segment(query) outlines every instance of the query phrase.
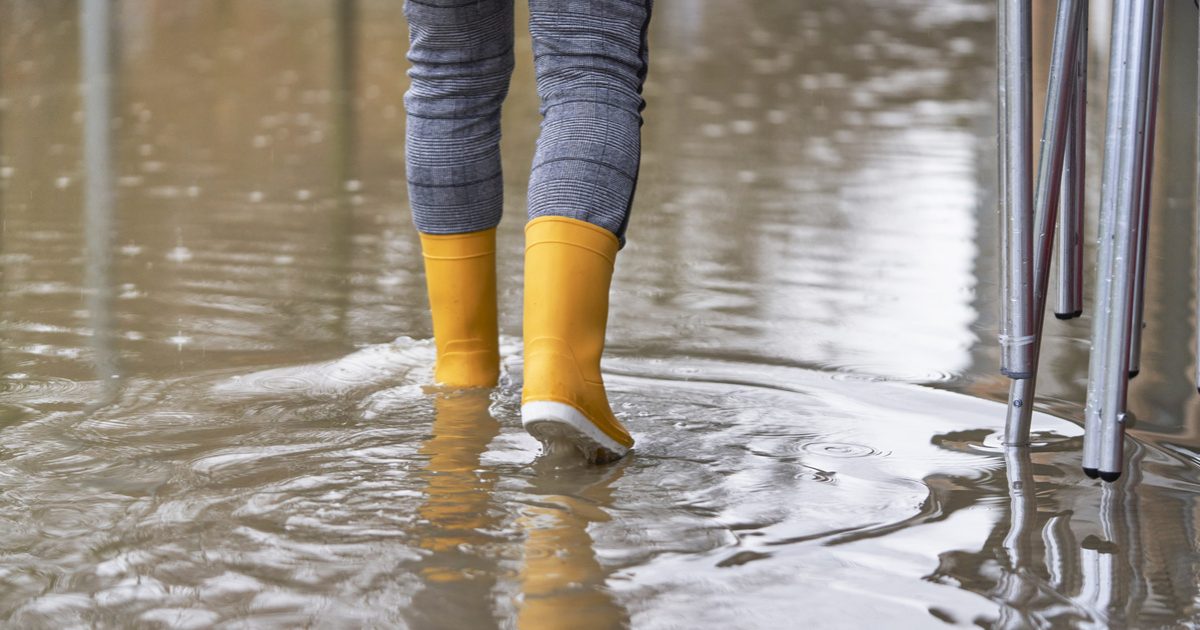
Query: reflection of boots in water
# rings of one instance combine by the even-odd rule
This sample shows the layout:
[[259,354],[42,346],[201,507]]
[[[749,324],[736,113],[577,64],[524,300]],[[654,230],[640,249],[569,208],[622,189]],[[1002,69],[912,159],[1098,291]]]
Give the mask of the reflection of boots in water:
[[531,221],[526,228],[524,332],[524,386],[522,394],[522,420],[525,428],[549,450],[559,444],[569,444],[583,453],[590,462],[606,462],[622,457],[635,441],[611,412],[600,371],[600,361],[605,339],[609,288],[619,240],[609,231],[586,222],[563,217],[546,216]]
[[[589,525],[610,519],[602,508],[611,504],[611,484],[620,477],[623,466],[607,468],[576,469],[559,476],[550,471],[539,471],[530,491],[540,495],[538,501],[522,508],[522,516],[519,521],[526,533],[523,567],[520,574],[522,597],[517,616],[517,627],[522,630],[559,629],[585,630],[628,627],[628,613],[613,597],[606,587],[607,573],[597,560],[593,541],[588,532]],[[579,477],[597,475],[602,478],[589,484]]]
[[420,234],[437,353],[435,381],[453,387],[491,387],[496,384],[499,371],[495,258],[495,228],[476,232],[442,235]]
[[443,625],[457,618],[470,626],[464,615],[478,615],[491,609],[492,590],[498,570],[495,560],[479,552],[493,540],[490,533],[499,526],[490,507],[495,476],[479,472],[481,456],[500,431],[500,425],[489,413],[489,391],[475,390],[435,396],[434,401],[436,417],[432,428],[433,436],[419,450],[428,460],[424,473],[427,482],[424,501],[418,509],[418,546],[430,553],[421,562],[421,574],[426,584],[413,600],[414,613],[435,625]]

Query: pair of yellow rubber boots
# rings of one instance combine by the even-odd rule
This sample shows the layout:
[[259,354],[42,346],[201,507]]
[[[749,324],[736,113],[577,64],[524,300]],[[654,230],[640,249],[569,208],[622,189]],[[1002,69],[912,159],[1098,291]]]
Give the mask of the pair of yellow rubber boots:
[[[586,222],[564,217],[539,217],[526,226],[524,310],[524,380],[521,409],[523,426],[550,451],[570,444],[590,462],[602,463],[620,458],[633,446],[633,439],[610,410],[600,371],[600,360],[604,345],[611,278],[619,242],[611,232]],[[499,374],[494,228],[486,231],[449,235],[420,234],[437,351],[435,381],[450,387],[493,387]]]

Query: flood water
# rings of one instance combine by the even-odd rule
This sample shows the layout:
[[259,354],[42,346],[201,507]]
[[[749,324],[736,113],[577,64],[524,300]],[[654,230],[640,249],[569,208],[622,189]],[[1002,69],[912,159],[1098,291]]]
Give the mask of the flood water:
[[[0,625],[15,627],[194,627],[631,628],[900,627],[1179,627],[1200,623],[1200,403],[1192,380],[1196,14],[1191,2],[1169,2],[1142,374],[1132,384],[1128,472],[1113,486],[1086,479],[1079,467],[1090,319],[1048,322],[1033,449],[1021,454],[1000,449],[1008,381],[998,375],[994,4],[991,0],[929,2],[882,0],[659,1],[652,26],[644,161],[627,246],[618,259],[604,368],[615,410],[639,441],[633,455],[609,467],[569,467],[538,459],[538,444],[519,427],[523,194],[539,121],[523,7],[518,10],[518,66],[503,117],[507,216],[499,231],[503,384],[489,393],[430,389],[433,354],[418,245],[408,214],[403,162],[406,23],[396,0],[120,0],[91,21],[74,1],[0,0]],[[1088,241],[1094,241],[1107,57],[1106,3],[1092,3]],[[1036,3],[1036,57],[1048,53],[1053,3]]]

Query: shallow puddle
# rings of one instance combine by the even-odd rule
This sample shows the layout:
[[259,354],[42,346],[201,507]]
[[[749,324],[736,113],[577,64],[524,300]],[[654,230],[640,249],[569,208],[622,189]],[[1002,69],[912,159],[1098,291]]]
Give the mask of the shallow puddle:
[[[660,3],[654,8],[644,163],[627,246],[618,259],[604,369],[614,408],[639,442],[630,458],[595,468],[543,457],[519,423],[522,198],[538,122],[528,39],[518,27],[518,66],[505,112],[506,219],[499,230],[503,383],[492,392],[453,392],[430,387],[433,352],[416,237],[407,214],[403,158],[406,29],[400,3],[389,0],[230,2],[128,0],[111,4],[108,63],[81,64],[96,49],[75,2],[0,1],[0,624],[16,627],[133,626],[716,628],[899,626],[1102,627],[1186,626],[1198,622],[1200,427],[1192,369],[1196,9],[1171,2],[1168,22],[1142,374],[1132,383],[1128,473],[1114,486],[1088,480],[1079,469],[1089,319],[1048,322],[1033,449],[1019,454],[999,448],[1008,382],[998,375],[993,1]],[[1098,173],[1107,47],[1106,6],[1093,6],[1090,134]],[[1036,2],[1037,54],[1046,54],[1053,15]],[[1099,181],[1088,182],[1093,224]]]

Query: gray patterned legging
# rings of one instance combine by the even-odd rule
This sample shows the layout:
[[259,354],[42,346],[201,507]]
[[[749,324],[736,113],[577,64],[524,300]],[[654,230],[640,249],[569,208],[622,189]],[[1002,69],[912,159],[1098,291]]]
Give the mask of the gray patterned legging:
[[[529,0],[535,67],[543,120],[529,182],[528,209],[530,218],[549,215],[577,218],[610,230],[623,241],[640,164],[641,91],[647,68],[646,35],[652,0]],[[464,233],[496,227],[502,215],[503,194],[500,152],[500,112],[513,66],[513,0],[405,0],[405,11],[410,29],[411,86],[405,96],[407,115],[407,176],[414,223],[420,232],[434,234]]]

